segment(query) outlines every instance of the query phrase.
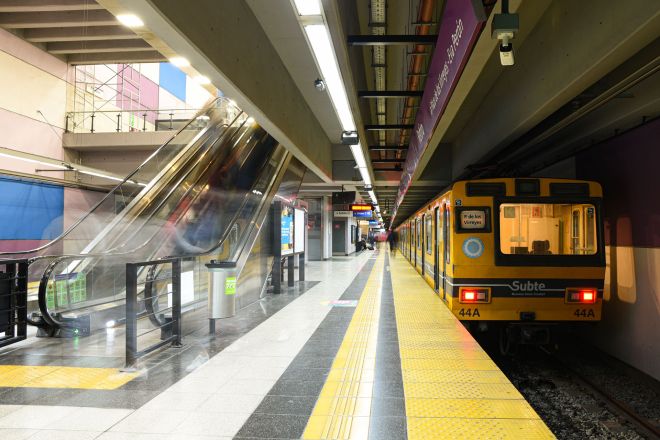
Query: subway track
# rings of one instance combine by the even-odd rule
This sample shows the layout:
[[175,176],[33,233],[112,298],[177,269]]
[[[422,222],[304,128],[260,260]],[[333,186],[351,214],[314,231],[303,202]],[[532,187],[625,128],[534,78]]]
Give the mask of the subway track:
[[573,335],[566,335],[558,339],[554,346],[547,347],[523,346],[514,356],[501,356],[497,342],[490,334],[475,335],[497,364],[524,396],[559,439],[660,439],[660,385],[657,381],[606,355]]

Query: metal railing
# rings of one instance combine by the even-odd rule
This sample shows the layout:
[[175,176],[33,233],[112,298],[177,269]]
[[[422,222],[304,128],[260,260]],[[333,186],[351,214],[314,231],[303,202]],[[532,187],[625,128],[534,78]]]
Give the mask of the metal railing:
[[[126,330],[125,359],[125,369],[129,370],[136,368],[138,360],[142,357],[169,344],[178,348],[182,345],[181,306],[181,258],[170,258],[144,262],[126,264],[126,318],[125,326]],[[155,293],[151,290],[147,296],[147,288],[138,293],[138,286],[144,286],[149,282],[153,289],[154,278],[140,283],[137,276],[141,267],[150,266],[152,270],[159,265],[171,265],[171,272],[169,276],[162,269],[158,276],[158,281],[170,281],[171,291],[167,288],[161,293],[159,288]],[[158,301],[162,298],[167,298],[171,296],[171,305],[163,309],[145,306],[147,301]],[[171,312],[171,319],[165,321],[153,326],[155,313],[163,314],[167,312]],[[139,349],[137,339],[151,335],[150,342],[145,348]],[[146,324],[140,328],[139,322],[147,322],[153,325]],[[156,337],[156,331],[160,331],[160,335]]]
[[[140,108],[136,109],[126,109],[67,112],[65,116],[65,133],[96,133],[164,131],[177,130],[187,123],[198,113],[201,109],[153,109]],[[199,121],[202,123],[207,121]]]
[[27,335],[27,293],[28,271],[28,259],[19,259],[17,260],[8,260],[0,261],[0,267],[4,266],[4,271],[0,273],[0,333],[5,333],[0,338],[0,348],[20,341],[26,339]]

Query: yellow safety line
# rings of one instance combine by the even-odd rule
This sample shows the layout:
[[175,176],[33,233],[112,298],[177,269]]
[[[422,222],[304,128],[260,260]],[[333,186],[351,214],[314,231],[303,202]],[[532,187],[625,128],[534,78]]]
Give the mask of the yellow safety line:
[[401,360],[407,422],[408,439],[522,439],[551,439],[556,438],[522,396],[415,270],[399,255],[390,259],[391,274]]
[[112,368],[90,368],[53,366],[0,365],[0,387],[15,388],[33,387],[38,388],[65,388],[111,390],[118,388],[136,377],[137,373],[124,373]]
[[306,439],[364,439],[368,436],[374,375],[384,260],[384,254],[382,251],[378,256],[364,289],[320,395],[302,437]]

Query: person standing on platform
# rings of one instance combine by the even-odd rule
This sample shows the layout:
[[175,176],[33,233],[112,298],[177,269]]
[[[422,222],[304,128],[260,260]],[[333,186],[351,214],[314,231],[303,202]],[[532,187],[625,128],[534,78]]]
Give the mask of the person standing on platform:
[[396,243],[396,231],[390,231],[389,235],[388,236],[388,240],[390,248],[391,255],[395,257]]

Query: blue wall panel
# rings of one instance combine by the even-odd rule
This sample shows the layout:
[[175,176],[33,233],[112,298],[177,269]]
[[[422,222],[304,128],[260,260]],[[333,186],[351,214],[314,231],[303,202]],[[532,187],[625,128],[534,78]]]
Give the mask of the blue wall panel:
[[185,102],[186,98],[186,74],[170,63],[160,63],[159,82],[160,86],[178,98]]
[[28,240],[51,239],[55,238],[62,233],[63,225],[64,191],[63,187],[46,184],[21,181],[8,178],[0,177],[0,240]]

